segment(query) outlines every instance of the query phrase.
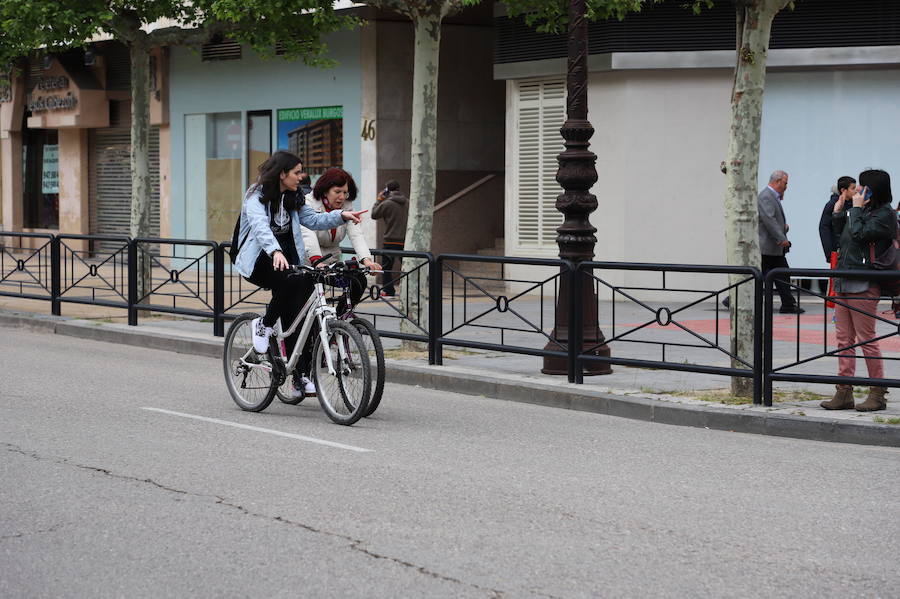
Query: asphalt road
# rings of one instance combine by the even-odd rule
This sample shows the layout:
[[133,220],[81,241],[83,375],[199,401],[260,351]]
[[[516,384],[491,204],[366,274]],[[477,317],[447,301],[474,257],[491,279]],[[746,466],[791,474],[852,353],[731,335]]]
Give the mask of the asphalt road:
[[350,428],[331,424],[313,399],[295,408],[275,402],[264,414],[242,413],[228,397],[217,360],[0,327],[0,592],[6,597],[411,597],[639,597],[656,596],[887,597],[900,595],[900,481],[900,449],[822,443],[670,426],[388,384],[380,412]]

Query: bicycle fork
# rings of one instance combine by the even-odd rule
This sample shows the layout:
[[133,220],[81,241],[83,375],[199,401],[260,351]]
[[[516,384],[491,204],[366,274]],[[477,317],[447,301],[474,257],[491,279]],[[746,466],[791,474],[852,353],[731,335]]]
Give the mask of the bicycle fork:
[[[327,304],[324,292],[324,287],[321,283],[317,283],[317,291],[319,295],[319,304],[318,313],[320,342],[322,345],[330,376],[337,376],[337,371],[334,365],[333,357],[328,337],[329,332],[327,325],[328,321],[336,319],[336,312],[333,306]],[[339,347],[339,353],[342,348]]]

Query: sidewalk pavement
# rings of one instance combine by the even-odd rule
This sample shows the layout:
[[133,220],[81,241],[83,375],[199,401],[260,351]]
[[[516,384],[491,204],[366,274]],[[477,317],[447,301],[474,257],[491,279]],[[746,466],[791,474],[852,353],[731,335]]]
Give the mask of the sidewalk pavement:
[[[653,369],[616,366],[612,375],[586,377],[583,385],[569,384],[564,377],[540,374],[541,358],[490,351],[477,351],[444,346],[444,366],[429,366],[423,355],[403,351],[396,340],[385,338],[388,382],[420,386],[494,398],[592,412],[668,424],[816,440],[900,447],[900,389],[889,395],[888,409],[880,412],[826,411],[818,403],[829,396],[833,388],[825,385],[776,383],[775,403],[771,408],[738,402],[728,394],[728,377]],[[62,318],[49,315],[49,302],[0,297],[0,326],[15,326],[84,338],[218,358],[222,351],[222,338],[213,336],[211,320],[142,314],[138,327],[127,326],[123,310],[86,305],[66,304]],[[809,353],[819,353],[823,340],[821,323],[826,322],[821,308],[807,307],[808,314],[800,318],[786,316],[776,319],[773,336],[776,359],[793,360],[810,343]],[[714,315],[725,316],[714,309],[698,307],[692,314],[684,316],[696,331],[715,328]],[[646,316],[637,308],[633,314],[623,314],[620,306],[617,322],[646,322]],[[644,357],[643,350],[615,344],[614,355]],[[885,340],[885,356],[897,356],[897,337]],[[831,373],[836,365],[833,359],[806,372]],[[697,363],[728,365],[726,355],[713,360],[701,359]],[[895,361],[886,363],[887,375],[895,377]],[[688,347],[685,360],[691,361],[700,351]],[[652,334],[665,336],[669,332],[659,329]],[[801,344],[794,343],[800,329]],[[516,344],[516,339],[506,338],[507,343]],[[865,391],[858,388],[858,400]],[[605,329],[606,337],[615,336]]]

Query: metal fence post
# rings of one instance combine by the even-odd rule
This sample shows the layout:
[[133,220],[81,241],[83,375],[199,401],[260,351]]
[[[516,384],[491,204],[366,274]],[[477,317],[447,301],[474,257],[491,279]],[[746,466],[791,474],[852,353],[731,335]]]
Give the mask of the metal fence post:
[[443,324],[442,303],[443,280],[442,263],[442,258],[429,255],[429,278],[430,296],[429,307],[431,312],[429,322],[429,365],[442,365],[442,345],[439,340],[441,336]]
[[772,336],[773,316],[773,279],[772,272],[769,272],[765,278],[764,285],[764,307],[765,305],[763,326],[760,334],[764,335],[764,367],[762,375],[763,379],[763,402],[765,406],[771,406],[773,398],[773,387],[771,378],[771,374],[773,365],[773,340]]
[[220,337],[224,336],[224,249],[220,244],[216,243],[214,247],[213,292],[213,312],[214,336]]
[[583,337],[583,332],[581,328],[581,318],[583,306],[579,305],[581,300],[582,280],[583,272],[579,265],[569,261],[565,261],[570,291],[569,297],[568,332],[568,353],[567,376],[568,382],[581,384],[584,376],[580,376],[582,369],[579,364],[578,357],[582,351]]
[[[763,360],[763,310],[764,312],[762,276],[758,269],[753,268],[754,286],[754,346],[753,351],[754,355],[753,366],[753,403],[757,405],[762,404],[763,386],[763,371],[764,367]],[[769,302],[771,305],[771,295],[769,295]]]
[[50,242],[51,246],[51,313],[56,316],[61,316],[61,264],[60,260],[61,256],[61,242],[58,236],[53,235]]
[[129,238],[127,246],[128,258],[128,290],[127,294],[128,314],[128,324],[131,326],[137,326],[138,322],[137,307],[136,309],[138,291],[137,290],[138,285],[137,281],[138,275],[137,252],[137,244],[134,240]]

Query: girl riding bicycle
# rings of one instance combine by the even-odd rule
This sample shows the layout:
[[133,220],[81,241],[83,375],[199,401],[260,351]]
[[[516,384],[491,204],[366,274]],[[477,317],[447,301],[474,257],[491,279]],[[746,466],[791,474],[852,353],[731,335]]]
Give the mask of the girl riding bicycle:
[[[304,199],[298,192],[302,171],[300,158],[290,152],[278,151],[260,166],[258,179],[245,193],[242,206],[239,233],[240,246],[234,266],[245,279],[257,286],[271,290],[272,298],[263,317],[255,319],[252,324],[254,350],[262,354],[267,351],[276,321],[280,318],[282,323],[291,323],[313,291],[313,282],[306,276],[289,276],[289,266],[303,264],[306,257],[300,226],[316,230],[334,229],[347,221],[358,224],[364,211],[333,211],[326,213],[318,213],[304,203]],[[309,352],[305,350],[293,377],[292,398],[316,392],[308,377],[310,362]],[[296,341],[296,334],[285,339],[286,350],[290,355]]]

